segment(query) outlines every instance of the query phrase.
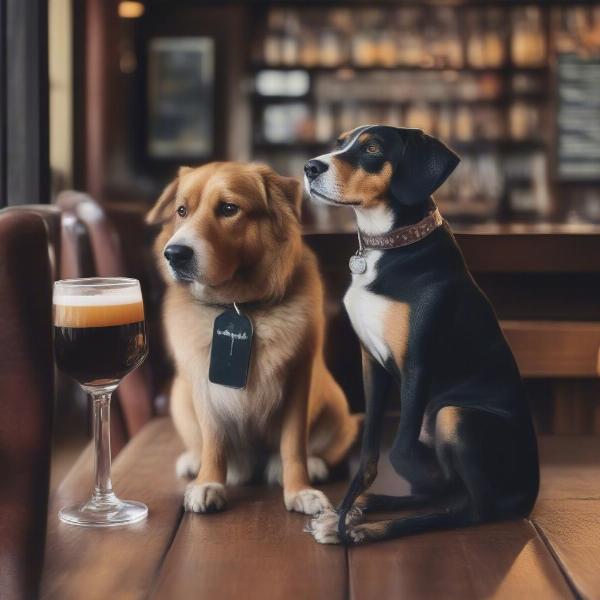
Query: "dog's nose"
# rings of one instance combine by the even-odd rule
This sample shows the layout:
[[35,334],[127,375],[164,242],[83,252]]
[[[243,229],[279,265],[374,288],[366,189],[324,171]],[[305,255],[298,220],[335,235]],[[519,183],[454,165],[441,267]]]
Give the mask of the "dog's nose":
[[305,174],[310,181],[314,180],[321,174],[327,171],[329,167],[328,164],[316,159],[312,159],[307,162],[304,167]]
[[165,248],[164,255],[167,260],[172,267],[179,267],[187,264],[193,256],[194,252],[192,248],[186,245],[172,244]]

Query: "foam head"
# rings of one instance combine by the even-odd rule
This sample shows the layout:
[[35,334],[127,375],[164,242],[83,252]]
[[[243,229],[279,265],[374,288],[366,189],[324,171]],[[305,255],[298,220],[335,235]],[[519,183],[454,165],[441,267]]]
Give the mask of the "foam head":
[[55,283],[53,298],[54,320],[55,326],[64,327],[99,327],[114,326],[138,322],[144,320],[143,300],[139,284],[136,280],[122,279],[90,279],[88,280],[69,280]]

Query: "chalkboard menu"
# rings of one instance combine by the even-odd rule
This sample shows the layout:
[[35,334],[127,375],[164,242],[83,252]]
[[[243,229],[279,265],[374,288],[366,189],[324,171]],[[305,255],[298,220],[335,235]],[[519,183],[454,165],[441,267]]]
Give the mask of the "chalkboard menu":
[[560,179],[575,181],[591,181],[600,180],[600,58],[582,58],[573,54],[559,55],[558,66],[558,174]]

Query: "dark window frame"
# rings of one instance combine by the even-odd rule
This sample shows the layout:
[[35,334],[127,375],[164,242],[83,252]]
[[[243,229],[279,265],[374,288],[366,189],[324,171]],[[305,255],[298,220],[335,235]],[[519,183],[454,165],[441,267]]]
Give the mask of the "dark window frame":
[[39,203],[48,203],[50,199],[49,134],[48,33],[48,0],[4,0],[0,6],[0,206]]

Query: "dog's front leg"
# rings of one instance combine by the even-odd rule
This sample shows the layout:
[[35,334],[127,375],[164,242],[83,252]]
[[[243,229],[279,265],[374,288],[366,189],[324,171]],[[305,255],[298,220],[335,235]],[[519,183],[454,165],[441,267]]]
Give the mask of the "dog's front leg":
[[390,454],[390,460],[396,471],[412,485],[413,493],[420,494],[431,494],[443,487],[443,476],[433,450],[419,441],[420,433],[427,401],[427,387],[426,370],[422,365],[408,364],[403,371],[401,387],[401,413],[399,426],[393,442]]
[[187,486],[184,499],[184,506],[186,510],[201,513],[215,512],[223,509],[226,504],[226,497],[225,486],[227,466],[224,438],[217,431],[213,423],[206,418],[200,418],[200,425],[202,436],[202,459],[199,473],[195,480]]
[[392,375],[369,354],[363,347],[362,350],[363,381],[365,400],[365,418],[362,439],[359,468],[337,510],[331,509],[326,511],[311,522],[307,529],[319,543],[352,543],[346,530],[361,520],[361,509],[354,506],[356,500],[373,482],[377,473],[377,465],[379,457],[381,436],[386,406],[386,402],[393,379]]
[[288,510],[311,515],[318,514],[331,505],[323,493],[310,487],[307,465],[308,408],[312,371],[312,365],[309,357],[303,357],[307,364],[295,364],[287,388],[287,396],[284,409],[280,445],[280,451],[282,463],[284,498],[285,505]]
[[362,440],[359,469],[338,509],[338,532],[341,539],[346,542],[346,517],[358,496],[366,490],[373,482],[377,474],[377,466],[380,450],[381,433],[385,412],[386,402],[393,378],[387,370],[381,365],[363,348],[362,352],[363,382],[365,398],[365,419]]

